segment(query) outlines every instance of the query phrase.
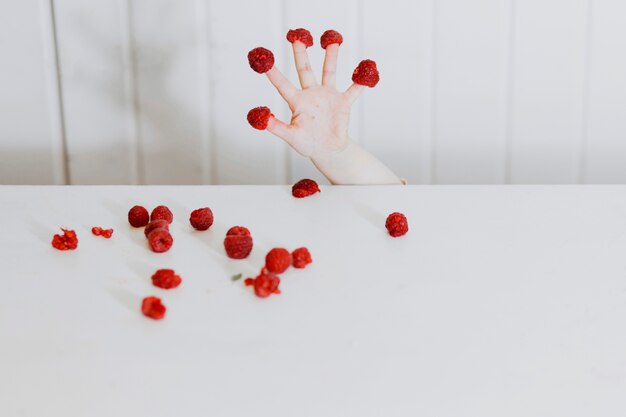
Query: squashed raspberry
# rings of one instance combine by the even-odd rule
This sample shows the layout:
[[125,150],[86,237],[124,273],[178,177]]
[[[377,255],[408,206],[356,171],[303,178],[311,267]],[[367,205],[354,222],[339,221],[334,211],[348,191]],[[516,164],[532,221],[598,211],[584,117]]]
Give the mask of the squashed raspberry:
[[287,40],[292,44],[296,41],[302,42],[307,48],[313,45],[313,38],[310,32],[302,27],[297,29],[289,30],[286,36]]
[[144,233],[146,237],[147,238],[151,232],[157,229],[163,229],[167,231],[169,231],[169,223],[165,220],[153,220],[155,221],[150,221],[146,226],[144,230]]
[[168,230],[162,229],[157,229],[148,234],[148,241],[152,251],[159,253],[168,251],[171,247],[173,243],[173,238]]
[[385,226],[391,236],[396,237],[402,236],[407,233],[409,229],[407,220],[404,214],[398,212],[394,212],[389,215],[386,220]]
[[142,313],[146,316],[153,319],[158,320],[163,318],[166,312],[166,307],[162,303],[160,298],[152,296],[143,299],[142,304]]
[[154,208],[150,216],[150,220],[152,221],[157,220],[165,220],[170,224],[172,223],[173,219],[173,215],[172,213],[167,206],[166,206],[161,205]]
[[128,220],[132,227],[142,227],[149,223],[149,213],[144,207],[136,205],[129,210],[128,215]]
[[320,190],[318,184],[314,180],[308,179],[302,179],[292,186],[292,195],[297,198],[303,198],[311,195],[321,191]]
[[192,211],[190,217],[190,223],[196,230],[203,231],[209,229],[213,223],[214,219],[213,214],[210,208],[206,207]]
[[244,281],[245,285],[248,286],[253,285],[255,293],[258,297],[265,298],[273,294],[280,294],[279,286],[280,282],[280,279],[277,275],[260,273],[255,279],[249,278]]
[[254,284],[254,278],[247,278],[244,280],[244,284],[247,286],[253,286]]
[[57,249],[62,251],[69,250],[73,250],[77,248],[78,242],[77,236],[74,230],[65,229],[61,228],[63,235],[57,234],[54,235],[51,243],[53,247]]
[[97,236],[101,236],[107,239],[111,238],[111,237],[113,233],[113,229],[104,229],[100,227],[93,227],[92,230],[92,234],[96,235]]
[[352,81],[358,84],[370,87],[371,88],[377,85],[380,79],[378,70],[377,69],[376,62],[372,60],[362,60],[352,74]]
[[265,259],[265,268],[270,272],[279,274],[285,271],[291,264],[291,255],[287,249],[281,248],[274,248],[268,252]]
[[166,289],[170,289],[178,287],[182,281],[181,277],[175,273],[175,271],[171,269],[159,269],[153,274],[152,279],[153,285],[160,288]]
[[248,57],[249,65],[255,72],[260,73],[265,73],[272,69],[274,65],[274,57],[273,53],[269,50],[262,47],[257,47],[248,52]]
[[294,268],[305,268],[308,264],[312,263],[312,258],[309,251],[305,246],[300,248],[296,249],[292,252],[292,256],[293,264]]
[[264,130],[267,128],[269,120],[273,115],[268,107],[264,106],[260,106],[250,110],[247,115],[247,119],[250,125],[254,128],[258,130]]
[[328,45],[332,44],[336,44],[341,45],[343,41],[343,39],[342,35],[338,32],[334,30],[326,30],[322,35],[320,39],[320,43],[322,48],[325,49]]
[[241,226],[234,226],[228,231],[224,241],[224,246],[228,256],[233,259],[244,259],[249,255],[253,247],[253,240],[248,229]]

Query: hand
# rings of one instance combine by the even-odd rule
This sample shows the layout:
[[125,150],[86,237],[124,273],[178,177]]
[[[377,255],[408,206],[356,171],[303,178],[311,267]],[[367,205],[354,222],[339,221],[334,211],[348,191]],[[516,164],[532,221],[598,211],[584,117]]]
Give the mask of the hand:
[[301,155],[314,159],[337,153],[347,148],[350,142],[348,135],[349,116],[353,103],[365,87],[354,83],[344,93],[336,90],[336,70],[339,45],[333,44],[326,46],[321,85],[317,83],[309,61],[305,45],[298,40],[292,44],[297,72],[302,90],[297,89],[275,66],[265,74],[288,104],[293,116],[289,125],[273,117],[269,120],[267,130],[281,138]]

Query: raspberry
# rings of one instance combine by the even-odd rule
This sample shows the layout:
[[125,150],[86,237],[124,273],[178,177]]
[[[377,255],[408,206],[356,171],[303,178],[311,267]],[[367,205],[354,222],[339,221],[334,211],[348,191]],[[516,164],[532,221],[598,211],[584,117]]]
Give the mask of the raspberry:
[[152,250],[153,251],[159,253],[168,251],[171,247],[173,243],[173,238],[168,230],[162,229],[156,229],[149,234],[148,237],[149,244]]
[[241,226],[237,226],[230,228],[224,240],[224,245],[227,255],[233,259],[244,259],[249,255],[253,247],[253,240],[248,229]]
[[166,312],[166,307],[161,303],[161,299],[157,297],[151,296],[143,299],[142,304],[142,313],[146,316],[153,319],[158,320],[163,318]]
[[342,35],[338,32],[334,30],[328,30],[323,33],[323,34],[320,39],[320,43],[322,48],[325,49],[328,45],[332,44],[336,44],[341,45],[343,41],[343,39]]
[[267,253],[265,260],[265,268],[270,272],[277,273],[281,273],[285,271],[291,264],[291,254],[286,249],[282,248],[274,248]]
[[146,238],[149,236],[152,231],[159,229],[163,229],[167,231],[169,231],[169,223],[165,220],[153,220],[148,223],[145,228],[144,231]]
[[206,207],[192,211],[190,217],[190,223],[196,230],[203,231],[209,229],[213,223],[214,219],[213,214],[210,208]]
[[297,198],[303,198],[311,195],[321,191],[320,190],[318,184],[314,180],[308,179],[302,179],[292,186],[292,195]]
[[108,239],[112,236],[113,232],[113,229],[103,229],[100,227],[93,227],[92,230],[92,234],[96,235],[97,236],[101,236]]
[[72,250],[76,249],[78,244],[78,240],[76,234],[74,230],[65,229],[61,228],[63,235],[56,234],[54,235],[51,243],[53,247],[59,250],[65,251],[66,250]]
[[250,110],[247,115],[247,119],[250,125],[254,128],[260,130],[266,130],[269,120],[273,115],[268,107],[262,106],[261,107],[257,107]]
[[389,215],[386,220],[385,226],[391,236],[396,237],[402,236],[407,233],[409,229],[407,220],[404,214],[398,212],[394,212]]
[[261,274],[254,279],[254,289],[255,293],[258,297],[265,298],[273,294],[280,294],[279,286],[280,282],[280,278],[278,276],[271,274]]
[[144,207],[136,205],[129,210],[128,215],[128,220],[132,227],[142,227],[149,223],[149,213]]
[[293,266],[296,268],[305,268],[306,265],[312,263],[312,259],[310,253],[306,247],[303,247],[296,249],[292,252],[291,257],[292,255]]
[[153,285],[160,288],[166,289],[170,289],[178,287],[182,281],[181,277],[175,273],[175,271],[171,269],[159,269],[153,274],[152,279]]
[[265,73],[272,69],[274,65],[274,57],[273,53],[269,50],[261,47],[257,47],[248,52],[248,57],[249,65],[255,72],[260,73]]
[[151,221],[156,220],[165,220],[170,224],[172,223],[173,219],[173,215],[172,213],[167,206],[160,205],[153,209],[152,214],[151,212],[150,219]]
[[286,36],[287,40],[293,44],[295,41],[299,41],[303,43],[307,48],[313,45],[313,38],[310,32],[302,27],[297,29],[289,30]]
[[251,278],[247,278],[244,280],[244,284],[247,286],[253,286],[254,284],[255,279]]
[[378,69],[377,71],[376,62],[372,60],[362,60],[352,74],[352,81],[358,84],[370,87],[371,88],[377,85],[380,79]]

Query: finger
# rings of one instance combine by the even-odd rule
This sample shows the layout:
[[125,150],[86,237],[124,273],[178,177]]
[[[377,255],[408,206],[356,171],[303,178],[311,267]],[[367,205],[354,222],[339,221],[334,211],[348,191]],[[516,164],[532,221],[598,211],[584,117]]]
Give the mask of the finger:
[[353,104],[361,93],[365,88],[365,86],[358,84],[354,83],[346,90],[345,94],[348,99],[350,104]]
[[266,73],[267,77],[277,90],[284,100],[288,103],[291,109],[293,102],[298,90],[276,67],[274,67],[267,72]]
[[293,127],[283,122],[272,115],[269,119],[266,130],[277,136],[282,139],[290,145],[292,145],[294,136]]
[[322,85],[329,86],[334,88],[336,84],[336,79],[337,59],[339,47],[339,44],[335,43],[334,44],[328,45],[325,50],[325,58],[323,66],[322,81]]
[[296,68],[299,78],[300,83],[303,89],[305,89],[316,85],[317,84],[311,67],[305,45],[300,41],[296,41],[292,44]]

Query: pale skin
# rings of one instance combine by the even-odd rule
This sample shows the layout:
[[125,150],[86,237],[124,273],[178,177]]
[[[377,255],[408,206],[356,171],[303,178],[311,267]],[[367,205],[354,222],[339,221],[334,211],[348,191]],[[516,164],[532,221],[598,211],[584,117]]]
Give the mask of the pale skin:
[[321,84],[318,83],[311,67],[305,45],[299,41],[292,43],[295,62],[301,89],[296,88],[275,66],[265,74],[287,103],[292,113],[291,123],[287,124],[272,116],[269,120],[267,130],[282,139],[301,155],[310,159],[331,184],[368,184],[379,185],[402,184],[402,180],[398,177],[385,165],[350,139],[348,133],[349,118],[352,106],[365,87],[354,83],[343,93],[336,89],[336,73],[339,44],[328,45],[325,52]]

